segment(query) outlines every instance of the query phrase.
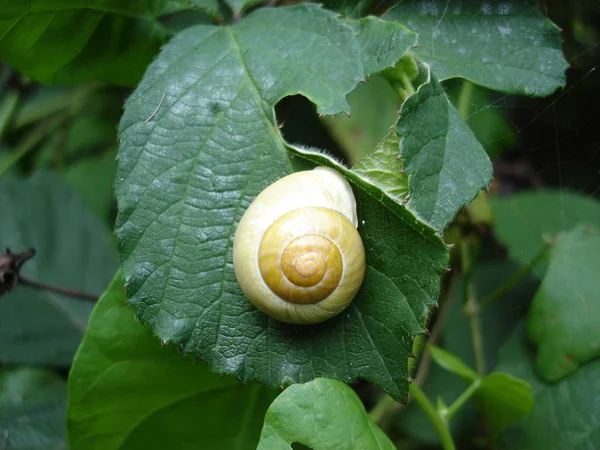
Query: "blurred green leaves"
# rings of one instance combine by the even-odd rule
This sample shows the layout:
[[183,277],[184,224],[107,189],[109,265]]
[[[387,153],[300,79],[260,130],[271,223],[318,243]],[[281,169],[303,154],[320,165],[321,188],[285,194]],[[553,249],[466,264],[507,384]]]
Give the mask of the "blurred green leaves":
[[548,269],[533,301],[528,318],[528,328],[530,339],[538,345],[537,367],[543,378],[549,381],[556,381],[574,372],[578,366],[600,355],[600,279],[597,272],[600,267],[600,231],[587,225],[579,225],[571,230],[559,234],[551,250]]
[[65,381],[55,373],[41,368],[21,367],[22,368],[0,370],[0,448],[8,450],[58,450],[66,448],[66,436],[64,422],[66,411],[66,402],[67,386]]
[[[39,172],[29,179],[14,178],[0,181],[0,211],[3,211],[1,229],[2,247],[9,247],[16,253],[32,247],[38,252],[35,258],[25,264],[21,274],[28,279],[51,285],[93,294],[101,294],[117,268],[116,250],[112,239],[103,223],[94,215],[88,211],[82,199],[59,178],[51,173]],[[68,367],[85,329],[88,317],[93,305],[90,301],[65,297],[51,292],[20,286],[0,300],[0,364],[30,364]]]
[[155,21],[167,2],[163,0],[114,2],[103,0],[94,0],[83,2],[76,2],[49,0],[33,0],[26,2],[12,1],[5,5],[0,13],[0,58],[34,80],[48,84],[73,84],[88,81],[99,81],[122,86],[135,86],[146,68],[166,38],[166,33]]
[[[566,189],[558,190],[547,190],[523,192],[504,198],[490,198],[490,203],[494,219],[494,231],[496,236],[507,248],[510,258],[521,264],[528,264],[543,248],[545,244],[553,241],[559,232],[571,230],[576,224],[585,223],[592,225],[600,223],[600,202],[590,197],[586,197]],[[547,263],[542,263],[537,268],[536,272],[539,276],[544,273]]]

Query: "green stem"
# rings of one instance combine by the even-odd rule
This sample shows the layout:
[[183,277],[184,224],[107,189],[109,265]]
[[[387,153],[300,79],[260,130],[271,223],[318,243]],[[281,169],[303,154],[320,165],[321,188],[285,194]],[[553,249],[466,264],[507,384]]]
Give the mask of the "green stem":
[[482,299],[480,303],[480,308],[486,307],[503,297],[511,290],[522,281],[525,277],[529,275],[538,262],[546,257],[549,251],[549,246],[545,245],[528,264],[524,266],[515,273],[507,280]]
[[415,93],[415,90],[411,80],[410,80],[404,72],[402,72],[400,76],[404,86],[407,93],[407,97],[409,97]]
[[387,394],[383,394],[380,399],[376,402],[375,406],[369,411],[369,415],[371,419],[375,424],[381,425],[384,421],[390,410],[392,410],[396,407],[397,403],[392,397]]
[[21,141],[11,153],[9,157],[0,167],[0,177],[4,174],[22,159],[30,151],[38,145],[44,137],[56,128],[67,116],[65,115],[59,115],[45,121],[38,125],[26,138]]
[[458,101],[458,111],[461,118],[466,121],[469,114],[473,91],[473,84],[468,80],[464,80],[462,86]]
[[481,385],[481,380],[477,380],[472,382],[470,386],[448,407],[443,416],[446,421],[449,421],[464,405],[475,393],[479,389]]
[[473,280],[473,261],[471,260],[470,241],[466,237],[463,241],[463,247],[461,253],[463,273],[465,277],[466,299],[463,311],[469,319],[471,329],[476,368],[479,375],[485,375],[485,358],[483,344],[483,337],[481,329],[479,313],[480,313],[480,308],[476,298],[475,286]]
[[410,393],[412,398],[422,409],[436,430],[442,444],[443,450],[455,450],[455,446],[447,423],[440,415],[434,405],[433,405],[419,386],[414,383],[410,385]]
[[14,112],[17,106],[20,94],[17,90],[9,90],[4,94],[0,103],[0,139],[1,139],[11,120]]

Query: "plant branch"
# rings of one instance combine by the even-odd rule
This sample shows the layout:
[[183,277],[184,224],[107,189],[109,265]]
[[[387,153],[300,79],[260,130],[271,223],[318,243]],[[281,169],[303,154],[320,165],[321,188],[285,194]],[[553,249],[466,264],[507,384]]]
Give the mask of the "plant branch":
[[20,142],[3,165],[0,166],[0,176],[1,176],[16,164],[41,142],[43,138],[54,130],[67,117],[65,114],[53,117],[41,123],[25,138]]
[[448,422],[464,405],[475,393],[479,389],[481,385],[481,380],[477,380],[473,381],[469,387],[447,408],[443,417]]
[[82,299],[90,301],[97,301],[98,297],[94,295],[80,291],[63,288],[49,285],[41,283],[31,280],[25,278],[19,275],[18,282],[19,285],[31,287],[38,289],[56,293],[66,296],[76,298]]
[[442,418],[435,407],[430,401],[420,387],[414,382],[410,387],[411,398],[419,405],[435,428],[438,434],[444,450],[453,450],[456,448],[446,421]]
[[461,251],[462,266],[465,282],[466,299],[463,310],[469,320],[471,330],[476,367],[478,374],[485,375],[485,358],[483,346],[483,337],[480,322],[480,308],[476,298],[475,286],[473,280],[473,261],[471,255],[470,239],[465,236]]
[[468,80],[464,80],[462,86],[458,101],[458,112],[461,118],[466,121],[469,114],[473,91],[473,84]]
[[544,247],[537,253],[535,257],[524,266],[516,272],[507,280],[482,299],[480,303],[480,308],[486,307],[503,297],[526,277],[530,274],[539,261],[547,257],[550,248],[548,245],[544,245]]

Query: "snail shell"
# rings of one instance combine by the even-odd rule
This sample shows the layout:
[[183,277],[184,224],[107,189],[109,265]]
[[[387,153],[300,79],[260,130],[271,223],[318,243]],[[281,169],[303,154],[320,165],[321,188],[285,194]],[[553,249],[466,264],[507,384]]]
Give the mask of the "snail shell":
[[345,178],[332,168],[319,167],[313,170],[297,172],[280,179],[261,192],[245,212],[236,230],[233,249],[233,260],[236,277],[244,294],[258,309],[279,321],[298,324],[310,324],[322,322],[338,314],[349,305],[362,284],[365,271],[365,252],[357,227],[356,203],[351,187]]

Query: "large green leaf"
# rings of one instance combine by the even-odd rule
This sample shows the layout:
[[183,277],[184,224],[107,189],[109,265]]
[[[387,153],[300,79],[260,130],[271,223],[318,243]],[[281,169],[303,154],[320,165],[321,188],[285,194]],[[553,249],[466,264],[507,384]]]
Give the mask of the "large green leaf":
[[433,74],[429,73],[429,80],[420,86],[416,93],[408,98],[402,105],[400,116],[396,129],[401,138],[400,153],[405,170],[409,177],[409,198],[408,207],[415,212],[417,216],[435,228],[442,229],[452,220],[460,208],[471,202],[482,188],[490,184],[492,173],[492,166],[483,148],[476,139],[472,132],[449,101],[442,87]]
[[[100,294],[110,280],[117,267],[116,251],[110,236],[100,219],[86,209],[84,202],[57,177],[48,173],[41,172],[28,180],[14,179],[0,183],[1,239],[0,248],[10,247],[15,254],[33,246],[37,251],[37,255],[23,266],[22,275],[32,280],[65,288],[83,291],[92,294]],[[65,297],[49,292],[19,286],[0,300],[0,364],[41,364],[59,366],[69,366],[85,329],[92,305],[89,301]]]
[[75,358],[69,380],[69,398],[68,427],[70,448],[74,450],[157,449],[255,449],[265,412],[275,393],[262,386],[252,383],[245,386],[230,378],[225,378],[210,372],[204,364],[196,365],[188,358],[183,358],[174,348],[162,348],[149,329],[136,321],[132,310],[126,306],[122,277],[118,274],[96,306],[90,319],[90,324]]
[[[512,259],[522,264],[528,264],[544,246],[544,242],[555,238],[558,233],[569,230],[579,223],[600,224],[600,202],[566,190],[544,190],[517,194],[506,198],[489,198],[494,218],[494,228],[496,236],[508,249],[509,255]],[[537,274],[542,274],[545,266],[541,264]]]
[[[330,115],[346,108],[345,97],[367,74],[363,68],[373,55],[362,55],[361,40],[371,37],[367,32],[356,36],[354,30],[334,14],[309,3],[293,7],[260,9],[229,28],[202,26],[186,29],[171,41],[148,70],[140,86],[128,100],[120,128],[121,146],[116,190],[119,209],[117,231],[128,295],[140,319],[148,322],[162,342],[170,342],[210,363],[215,370],[279,386],[323,376],[349,381],[362,376],[379,384],[399,400],[407,395],[406,368],[411,334],[422,333],[428,305],[434,302],[439,290],[439,278],[447,259],[447,249],[433,231],[377,188],[322,155],[286,146],[276,127],[272,106],[284,96],[300,92],[316,103],[318,111]],[[272,320],[254,308],[241,293],[232,268],[231,246],[236,225],[249,204],[261,190],[282,176],[307,166],[306,158],[314,164],[328,164],[343,172],[355,186],[368,265],[364,286],[350,308],[332,320],[316,326],[290,326]],[[408,32],[403,46],[395,39],[397,53],[384,53],[389,65],[402,57],[415,37]]]
[[459,0],[455,1],[441,0],[426,1],[406,0],[383,16],[387,20],[395,20],[404,24],[419,34],[419,42],[414,54],[421,60],[431,65],[432,70],[442,80],[455,77],[461,77],[494,90],[536,96],[547,96],[566,83],[565,71],[568,65],[561,51],[561,39],[558,27],[541,14],[533,1],[527,0]]
[[66,382],[54,373],[41,369],[24,367],[0,372],[0,449],[5,450],[60,450],[66,448],[66,440],[64,423],[66,411]]
[[324,378],[318,378],[303,385],[298,384],[290,386],[271,404],[266,415],[258,450],[287,450],[291,448],[291,444],[295,442],[320,450],[383,449],[392,449],[396,448],[386,435],[372,421],[366,412],[361,400],[351,388],[340,382]]
[[598,270],[600,266],[600,234],[598,230],[585,225],[579,225],[570,231],[561,233],[552,249],[548,270],[540,287],[536,294],[528,315],[528,328],[530,337],[538,346],[537,366],[542,376],[549,381],[555,381],[575,371],[580,364],[600,355],[600,285]]
[[0,59],[14,66],[17,70],[38,81],[51,84],[68,84],[94,80],[125,86],[135,85],[165,39],[165,33],[155,20],[166,5],[166,0],[131,0],[118,2],[109,0],[74,1],[70,0],[7,0],[0,11]]
[[528,382],[532,387],[534,399],[534,408],[520,423],[518,427],[504,436],[504,448],[511,449],[552,450],[575,449],[596,449],[600,440],[600,429],[597,418],[598,405],[600,401],[600,358],[582,366],[572,375],[556,383],[546,383],[537,377],[533,362],[535,356],[527,342],[524,326],[520,326],[502,349],[500,356],[500,364],[497,370],[505,371]]

